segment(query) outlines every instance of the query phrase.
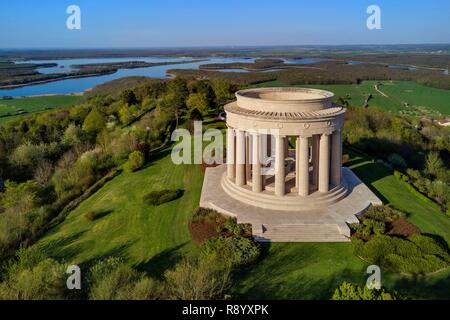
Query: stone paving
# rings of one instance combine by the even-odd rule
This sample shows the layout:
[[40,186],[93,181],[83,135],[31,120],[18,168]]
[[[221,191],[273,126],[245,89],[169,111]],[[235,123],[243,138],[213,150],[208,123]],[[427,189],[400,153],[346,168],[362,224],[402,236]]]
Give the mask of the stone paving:
[[324,208],[312,209],[307,208],[302,211],[302,207],[295,211],[271,210],[249,205],[239,201],[232,197],[223,189],[221,181],[223,176],[226,172],[226,164],[213,168],[207,168],[199,206],[213,209],[230,216],[236,217],[239,223],[248,223],[252,224],[254,238],[258,241],[289,242],[332,242],[349,241],[350,230],[347,224],[358,222],[356,216],[363,213],[372,205],[382,205],[381,200],[348,168],[342,168],[342,176],[348,189],[347,196],[339,201]]

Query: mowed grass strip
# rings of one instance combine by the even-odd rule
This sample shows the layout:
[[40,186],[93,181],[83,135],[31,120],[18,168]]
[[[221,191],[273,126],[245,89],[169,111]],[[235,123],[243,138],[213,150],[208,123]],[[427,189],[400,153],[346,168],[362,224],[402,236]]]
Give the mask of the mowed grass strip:
[[[196,251],[191,239],[188,229],[188,222],[194,209],[198,206],[203,179],[200,165],[173,165],[170,154],[135,173],[123,173],[107,184],[100,190],[69,214],[65,221],[47,234],[37,245],[50,255],[68,261],[79,264],[92,262],[94,260],[110,256],[120,256],[133,265],[152,271],[162,272],[166,268],[170,267],[179,259],[181,254]],[[145,204],[142,197],[150,192],[163,189],[183,189],[185,194],[179,199],[156,207]],[[88,211],[100,212],[100,218],[90,221],[83,216]]]

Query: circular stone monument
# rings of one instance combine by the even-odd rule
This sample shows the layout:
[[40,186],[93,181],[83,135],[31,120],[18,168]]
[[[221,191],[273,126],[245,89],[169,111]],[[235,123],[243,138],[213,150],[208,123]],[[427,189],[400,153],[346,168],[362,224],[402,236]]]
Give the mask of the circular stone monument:
[[209,168],[206,173],[201,202],[202,206],[213,208],[224,213],[238,217],[239,222],[252,223],[254,236],[263,241],[346,241],[350,233],[346,222],[357,222],[355,215],[364,211],[371,203],[380,204],[380,202],[351,171],[342,167],[342,131],[346,109],[332,102],[333,93],[321,90],[305,88],[261,88],[244,90],[236,92],[237,100],[225,106],[227,127],[227,164],[216,168]]

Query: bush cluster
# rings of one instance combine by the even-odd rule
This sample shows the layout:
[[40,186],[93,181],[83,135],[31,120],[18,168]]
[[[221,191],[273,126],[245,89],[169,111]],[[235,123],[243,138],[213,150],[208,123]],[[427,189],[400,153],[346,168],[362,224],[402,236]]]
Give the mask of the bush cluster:
[[348,282],[343,282],[335,291],[332,297],[332,300],[399,300],[402,298],[396,293],[392,292],[388,292],[385,288],[377,289],[370,289],[366,286],[362,287]]
[[154,206],[158,206],[168,202],[173,201],[179,198],[183,195],[184,191],[180,189],[172,190],[164,189],[166,190],[154,191],[144,196],[144,202],[150,205]]
[[373,235],[377,235],[386,233],[387,229],[387,225],[400,218],[402,215],[401,213],[387,206],[371,206],[363,216],[359,218],[361,223],[356,223],[350,224],[350,228],[355,232],[356,236],[362,236],[363,238],[367,238]]
[[128,160],[124,165],[124,170],[128,172],[133,172],[138,170],[141,169],[145,162],[145,156],[142,152],[138,151],[133,151],[129,156]]
[[89,221],[93,221],[96,220],[102,216],[103,216],[103,212],[92,210],[88,210],[90,211],[85,212],[83,216],[84,216],[85,219]]
[[236,218],[230,217],[228,218],[227,218],[223,225],[219,225],[218,227],[220,232],[224,231],[231,235],[236,236],[251,236],[252,232],[252,229],[251,224],[238,224]]
[[215,237],[207,240],[202,246],[202,253],[208,257],[213,257],[225,264],[233,268],[244,267],[256,262],[260,255],[260,246],[251,239],[243,237]]
[[391,270],[398,272],[410,274],[425,274],[440,270],[449,266],[450,262],[450,256],[446,249],[433,239],[429,237],[421,235],[414,235],[406,239],[381,235],[377,235],[372,240],[365,242],[359,239],[353,238],[352,243],[355,254],[372,264],[376,264]]

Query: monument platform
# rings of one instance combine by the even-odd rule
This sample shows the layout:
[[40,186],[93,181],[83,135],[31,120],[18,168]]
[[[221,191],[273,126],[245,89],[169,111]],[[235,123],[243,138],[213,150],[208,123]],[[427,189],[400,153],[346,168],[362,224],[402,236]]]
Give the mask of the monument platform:
[[[348,223],[358,223],[357,216],[363,213],[372,205],[382,205],[382,201],[348,168],[342,167],[342,187],[325,195],[325,199],[330,200],[327,206],[314,207],[317,199],[320,204],[324,199],[319,193],[304,198],[304,203],[296,199],[289,211],[276,209],[271,205],[264,206],[261,202],[253,205],[239,201],[229,193],[234,189],[226,189],[230,186],[224,178],[227,168],[226,164],[216,167],[206,169],[200,203],[201,207],[210,208],[229,216],[236,217],[239,223],[248,223],[252,225],[254,240],[262,242],[345,242],[350,241],[350,230]],[[289,202],[289,194],[281,198]],[[335,197],[339,201],[330,201]]]

